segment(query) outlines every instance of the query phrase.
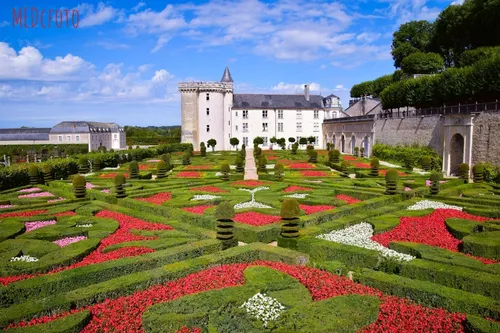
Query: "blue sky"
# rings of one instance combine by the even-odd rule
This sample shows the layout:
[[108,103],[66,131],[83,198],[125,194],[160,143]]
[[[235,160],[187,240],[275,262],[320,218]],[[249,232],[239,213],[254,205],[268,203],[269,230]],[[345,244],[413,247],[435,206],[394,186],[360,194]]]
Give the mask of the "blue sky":
[[[304,83],[309,83],[314,93],[320,93],[324,96],[333,93],[341,97],[344,106],[348,105],[351,85],[394,72],[390,51],[392,34],[401,23],[417,19],[435,20],[440,11],[453,2],[442,0],[366,0],[332,1],[298,0],[268,1],[248,0],[172,1],[45,1],[2,0],[0,4],[0,128],[24,126],[50,127],[63,120],[113,121],[123,125],[180,125],[180,98],[176,83],[187,80],[220,80],[225,66],[229,66],[234,80],[236,93],[298,93]],[[71,15],[68,29],[64,18],[63,27],[42,28],[39,21],[34,28],[13,27],[13,9],[26,8],[39,10],[76,9],[80,17],[78,28],[71,28]]]

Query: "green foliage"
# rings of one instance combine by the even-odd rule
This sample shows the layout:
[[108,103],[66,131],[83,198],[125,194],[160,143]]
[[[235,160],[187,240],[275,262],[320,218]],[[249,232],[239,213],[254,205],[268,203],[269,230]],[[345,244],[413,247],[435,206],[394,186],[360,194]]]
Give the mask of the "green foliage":
[[79,172],[85,174],[89,172],[89,161],[87,157],[83,157],[83,156],[79,158],[78,162],[79,168]]
[[240,155],[239,154],[236,158],[235,163],[236,167],[236,171],[239,172],[244,172],[243,161],[243,157]]
[[436,171],[432,171],[430,177],[431,184],[430,189],[430,194],[435,195],[439,193],[440,182],[441,178],[441,173],[440,173]]
[[444,60],[440,55],[436,53],[431,53],[417,52],[409,55],[402,60],[401,64],[401,68],[405,74],[431,74],[436,73],[440,71],[444,68]]
[[385,176],[386,184],[386,190],[385,194],[392,195],[396,194],[397,192],[397,183],[399,179],[398,171],[395,169],[388,169]]
[[302,136],[299,140],[299,144],[302,145],[306,145],[308,141],[307,142],[307,138],[303,137]]
[[473,233],[467,236],[462,239],[463,243],[463,252],[479,257],[488,258],[495,260],[500,259],[500,231],[495,231],[491,232],[485,232]]
[[239,146],[239,142],[238,138],[232,137],[234,138],[230,138],[230,145],[237,148],[238,144]]
[[167,164],[164,160],[160,160],[157,164],[156,166],[157,170],[157,179],[162,179],[166,177],[167,175]]
[[43,175],[44,182],[47,184],[51,181],[53,180],[52,174],[52,170],[51,166],[47,164],[43,164],[41,168]]
[[262,155],[259,157],[258,164],[258,171],[261,172],[267,172],[266,167],[267,169],[267,160],[264,155]]
[[425,156],[430,156],[439,158],[438,152],[429,147],[422,147],[417,145],[409,146],[393,146],[381,144],[376,143],[372,148],[373,156],[385,161],[396,162],[404,164],[406,163],[406,157],[409,156],[411,157],[413,161],[419,161]]
[[493,57],[494,56],[500,54],[500,46],[495,46],[491,47],[480,47],[476,49],[465,50],[460,56],[459,67],[471,66],[482,60]]
[[295,143],[296,139],[293,137],[289,137],[288,140],[288,142],[292,144]]
[[357,157],[359,156],[359,147],[354,147],[354,156]]
[[482,164],[475,164],[473,167],[473,177],[474,183],[482,183],[483,181],[484,168]]
[[206,155],[206,147],[204,142],[201,142],[200,145],[200,156],[205,157]]
[[425,156],[421,158],[421,163],[422,169],[426,170],[424,171],[429,171],[431,168],[431,158],[429,156]]
[[419,21],[411,21],[401,25],[398,30],[394,32],[392,44],[392,54],[394,61],[395,68],[399,68],[404,58],[415,52],[426,52],[431,41],[432,35],[432,25],[429,21],[421,20]]
[[312,150],[309,153],[309,157],[308,162],[313,163],[317,163],[317,161],[318,153],[316,151]]
[[139,175],[139,167],[137,161],[131,161],[129,165],[129,175],[131,179],[137,179]]
[[299,146],[300,145],[296,142],[292,144],[292,155],[296,155],[297,153],[297,151]]
[[185,165],[190,165],[191,163],[191,154],[189,152],[185,152],[182,156],[182,164]]
[[256,145],[261,145],[265,142],[264,141],[262,137],[255,137],[253,141],[253,144]]
[[124,175],[122,174],[117,174],[114,178],[114,185],[122,185],[126,183],[126,179]]
[[374,177],[378,176],[379,172],[379,159],[375,157],[371,159],[370,164],[371,168],[370,175]]
[[340,158],[341,154],[339,150],[338,149],[334,149],[332,153],[332,157],[331,162],[334,163],[338,163],[340,162]]
[[260,157],[262,153],[262,149],[261,148],[257,146],[258,147],[254,147],[254,158],[256,161],[257,164],[260,159]]
[[4,332],[11,333],[37,333],[41,332],[48,333],[76,333],[82,331],[87,325],[91,319],[91,315],[89,310],[85,310],[76,313],[67,315],[59,319],[36,325],[8,329]]
[[80,175],[76,175],[73,178],[72,182],[73,186],[74,194],[76,198],[84,198],[86,195],[86,178]]
[[222,174],[221,179],[226,181],[229,180],[230,167],[228,163],[224,163],[223,165],[222,163],[220,170]]
[[466,320],[464,324],[465,332],[470,333],[491,333],[500,332],[500,324],[494,321],[482,318],[478,316],[467,314]]
[[93,171],[99,171],[101,169],[102,159],[100,155],[97,155],[97,156],[93,158],[93,163],[92,165]]
[[406,170],[411,171],[413,170],[414,162],[414,158],[411,154],[407,154],[404,158],[404,167]]
[[210,147],[212,147],[212,151],[214,151],[215,147],[217,143],[218,142],[214,139],[209,139],[207,142],[207,146]]
[[39,170],[37,165],[35,164],[30,164],[28,168],[28,172],[30,180],[30,184],[33,185],[34,185],[38,184],[39,180]]
[[300,209],[299,204],[297,200],[292,198],[286,198],[288,199],[284,199],[281,206],[280,215],[283,219],[295,219],[299,217],[300,213]]
[[284,178],[284,168],[283,164],[277,163],[275,166],[274,170],[275,174],[275,180],[278,181],[282,181]]
[[354,98],[358,98],[363,96],[367,96],[372,94],[374,89],[373,88],[373,81],[366,81],[355,85],[351,88],[350,92],[350,96]]
[[221,220],[229,220],[233,219],[235,215],[235,211],[233,206],[230,202],[226,201],[225,201],[218,204],[216,209],[215,214],[216,219]]

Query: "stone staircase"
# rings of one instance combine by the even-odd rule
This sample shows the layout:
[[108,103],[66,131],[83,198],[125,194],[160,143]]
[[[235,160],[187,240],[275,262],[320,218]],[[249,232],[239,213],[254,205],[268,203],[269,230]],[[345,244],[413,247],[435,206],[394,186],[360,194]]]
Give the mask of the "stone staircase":
[[258,176],[257,169],[255,165],[255,162],[253,153],[253,149],[247,149],[246,152],[245,166],[244,175],[244,180],[258,180]]

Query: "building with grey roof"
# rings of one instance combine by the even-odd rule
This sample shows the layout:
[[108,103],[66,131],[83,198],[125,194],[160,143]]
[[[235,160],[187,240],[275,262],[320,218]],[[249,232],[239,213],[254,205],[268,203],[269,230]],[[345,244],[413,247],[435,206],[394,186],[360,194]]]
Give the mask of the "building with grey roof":
[[338,117],[342,109],[340,98],[332,94],[326,97],[310,93],[308,84],[304,86],[304,92],[300,94],[234,94],[234,82],[228,67],[226,67],[220,82],[182,82],[178,85],[181,95],[182,143],[192,143],[195,149],[199,149],[200,143],[213,139],[217,140],[216,150],[227,150],[234,149],[229,142],[230,138],[238,138],[239,142],[247,146],[252,143],[255,137],[262,137],[264,141],[263,148],[271,148],[270,138],[274,137],[279,138],[291,138],[312,137],[316,139],[315,145],[322,148],[325,144],[321,130],[321,124],[324,119],[334,118]]

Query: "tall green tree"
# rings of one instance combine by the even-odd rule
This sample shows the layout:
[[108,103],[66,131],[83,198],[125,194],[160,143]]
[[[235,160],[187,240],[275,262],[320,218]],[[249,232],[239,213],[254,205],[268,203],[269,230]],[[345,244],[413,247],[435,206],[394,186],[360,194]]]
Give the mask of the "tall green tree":
[[427,52],[432,36],[433,27],[431,23],[424,20],[418,21],[411,21],[401,25],[397,31],[393,33],[392,54],[394,61],[395,68],[400,68],[402,60],[409,55],[416,52]]

